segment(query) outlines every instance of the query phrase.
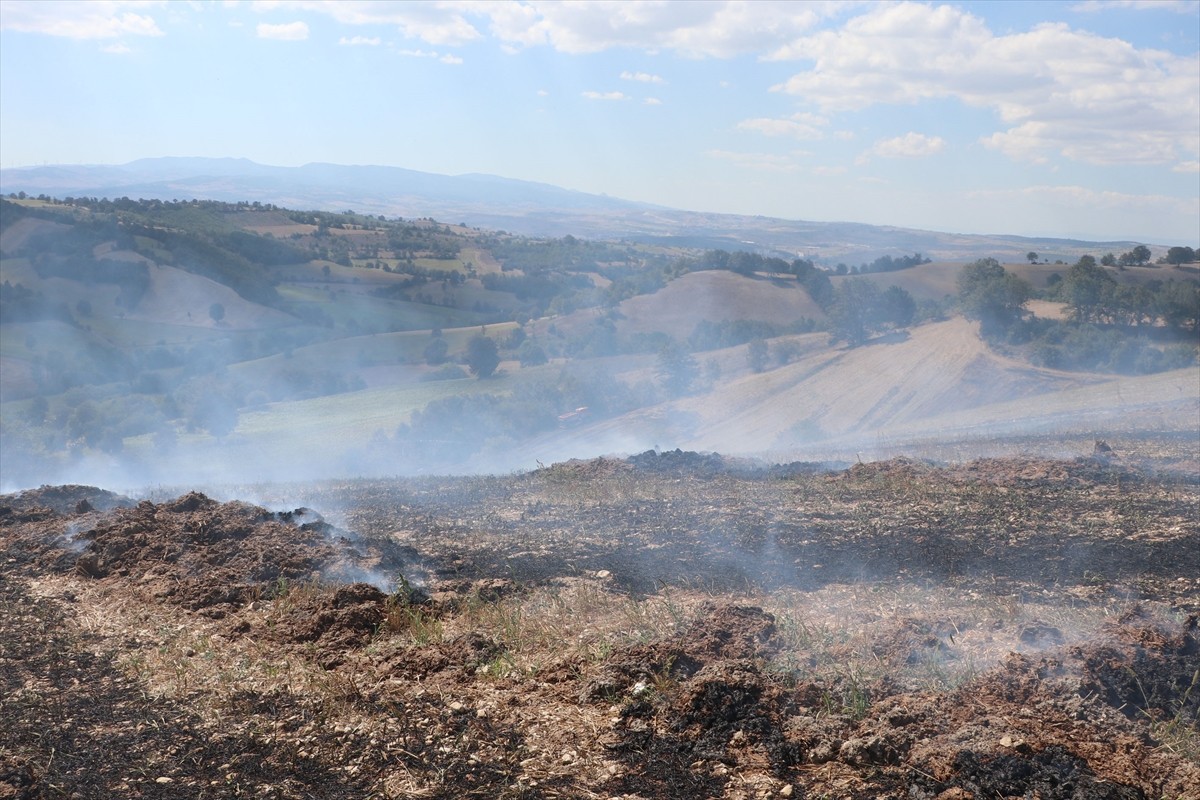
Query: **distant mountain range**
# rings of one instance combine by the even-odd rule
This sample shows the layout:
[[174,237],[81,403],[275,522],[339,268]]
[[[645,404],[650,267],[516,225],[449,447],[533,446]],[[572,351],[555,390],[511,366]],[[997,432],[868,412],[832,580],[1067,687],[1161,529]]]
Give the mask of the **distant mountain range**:
[[234,158],[153,158],[117,165],[57,165],[0,170],[0,193],[26,192],[31,195],[147,198],[165,200],[200,199],[270,203],[289,208],[356,212],[431,219],[534,236],[576,236],[669,244],[692,248],[747,249],[787,258],[800,256],[828,263],[842,261],[852,265],[887,255],[919,252],[935,260],[973,259],[989,255],[1005,261],[1022,261],[1030,250],[1045,258],[1073,261],[1083,253],[1123,252],[1140,243],[1128,241],[1092,242],[1082,240],[993,235],[958,234],[844,222],[807,222],[755,216],[691,212],[564,189],[552,185],[480,174],[450,176],[384,166],[351,166],[317,163],[296,167],[276,167]]

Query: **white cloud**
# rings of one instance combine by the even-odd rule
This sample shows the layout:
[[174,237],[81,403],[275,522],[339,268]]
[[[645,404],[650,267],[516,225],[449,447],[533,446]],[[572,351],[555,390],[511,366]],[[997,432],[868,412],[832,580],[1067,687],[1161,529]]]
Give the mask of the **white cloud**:
[[661,77],[657,75],[640,72],[623,71],[620,75],[621,79],[625,80],[657,84],[665,84],[665,80]]
[[791,136],[798,139],[819,139],[824,137],[823,127],[828,124],[828,118],[808,113],[797,113],[786,119],[762,118],[747,119],[737,124],[737,129],[742,130],[753,130],[768,136]]
[[662,100],[658,98],[654,97],[646,97],[643,101],[643,105],[651,105],[655,106],[662,105]]
[[309,31],[307,24],[301,21],[296,22],[275,24],[261,23],[256,26],[256,31],[258,38],[285,41],[302,41],[308,39]]
[[711,158],[728,161],[741,168],[758,171],[779,172],[793,172],[800,168],[790,157],[776,154],[734,152],[714,149],[706,151],[705,155]]
[[1172,171],[1178,173],[1200,173],[1200,161],[1193,160],[1181,162],[1173,167],[1172,166]]
[[914,158],[931,156],[944,150],[946,142],[943,138],[936,136],[930,136],[914,132],[910,132],[902,136],[877,141],[868,154],[884,158]]
[[121,2],[117,0],[96,0],[92,1],[64,0],[60,2],[50,2],[26,0],[5,0],[0,18],[0,29],[83,40],[116,38],[126,36],[160,36],[165,35],[152,17],[144,13],[134,13],[133,9],[144,11],[164,4],[157,2]]
[[111,54],[122,55],[132,53],[132,48],[124,42],[118,42],[113,44],[105,46],[101,48],[103,52]]
[[822,176],[836,176],[844,174],[848,171],[845,166],[814,166],[811,171],[815,174]]
[[1097,12],[1115,8],[1145,11],[1152,10],[1164,10],[1192,14],[1200,10],[1200,0],[1085,0],[1070,7],[1072,11],[1088,13]]
[[600,0],[580,0],[571,3],[510,0],[506,2],[475,2],[464,6],[490,17],[492,33],[508,44],[524,46],[547,45],[566,53],[592,53],[615,48],[636,48],[652,52],[668,50],[690,57],[729,57],[742,53],[759,53],[782,45],[813,27],[820,19],[836,14],[843,5],[829,2],[794,3],[789,0],[727,0],[659,2],[654,0],[627,0],[617,3]]
[[346,37],[344,36],[339,39],[338,44],[344,46],[379,46],[382,42],[381,37],[370,37],[360,36]]
[[829,113],[866,108],[878,104],[911,104],[954,98],[970,106],[991,109],[1008,128],[982,138],[983,143],[1017,160],[1044,161],[1055,155],[1092,164],[1138,163],[1163,165],[1200,151],[1200,71],[1196,58],[1136,47],[1125,41],[1074,30],[1062,23],[1040,25],[1025,33],[994,35],[981,19],[955,7],[902,3],[873,6],[838,29],[803,37],[775,51],[770,58],[808,60],[813,66],[774,88],[797,96]]
[[619,91],[602,92],[592,91],[583,91],[582,96],[591,100],[618,101],[628,99],[626,95]]
[[463,63],[463,59],[457,55],[440,53],[436,51],[429,51],[418,49],[414,50],[408,49],[402,49],[396,51],[398,55],[415,58],[428,58],[435,59],[443,63],[451,65],[458,65]]
[[325,14],[344,25],[395,25],[401,34],[408,38],[417,39],[434,46],[455,46],[480,39],[483,35],[466,19],[466,13],[476,11],[470,3],[432,2],[372,2],[368,0],[340,0],[333,2],[318,0],[260,0],[253,4],[257,11],[298,10]]
[[549,95],[548,91],[543,89],[539,89],[536,93],[538,97],[545,97]]

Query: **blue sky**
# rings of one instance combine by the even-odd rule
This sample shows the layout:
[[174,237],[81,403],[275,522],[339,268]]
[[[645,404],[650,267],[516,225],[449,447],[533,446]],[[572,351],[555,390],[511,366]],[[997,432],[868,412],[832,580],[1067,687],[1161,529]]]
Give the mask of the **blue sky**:
[[0,164],[5,167],[58,163],[119,163],[154,156],[242,157],[267,164],[383,164],[446,174],[487,173],[686,209],[814,220],[841,220],[969,233],[1010,233],[1200,245],[1200,2],[1013,2],[952,4],[828,2],[539,2],[527,0],[476,2],[2,2],[0,6]]

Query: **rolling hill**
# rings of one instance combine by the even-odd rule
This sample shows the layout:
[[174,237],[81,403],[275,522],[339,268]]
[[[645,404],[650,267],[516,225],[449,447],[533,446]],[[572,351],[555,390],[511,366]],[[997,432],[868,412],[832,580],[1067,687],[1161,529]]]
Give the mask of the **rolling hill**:
[[1018,262],[1031,250],[1051,259],[1073,261],[1084,253],[1123,252],[1138,243],[1121,241],[1101,242],[1002,235],[972,235],[830,221],[802,221],[678,210],[491,175],[448,176],[384,166],[347,166],[315,163],[297,167],[266,166],[243,159],[162,158],[138,160],[124,165],[61,165],[0,169],[0,192],[58,197],[124,197],[166,200],[195,198],[230,202],[251,201],[293,208],[359,212],[409,218],[425,217],[540,237],[570,235],[601,239],[614,239],[689,249],[752,249],[772,255],[857,264],[888,254],[919,252],[937,260],[973,260],[983,256]]
[[[670,448],[755,456],[777,462],[878,460],[904,454],[959,461],[977,458],[1015,455],[1055,457],[1089,454],[1093,440],[1134,436],[1142,429],[1194,439],[1199,435],[1200,381],[1194,367],[1146,376],[1119,376],[1046,370],[992,354],[973,327],[960,319],[915,328],[909,337],[842,352],[817,346],[799,362],[760,374],[742,374],[703,394],[650,407],[531,443],[515,452],[508,467],[567,459],[580,452],[619,454]],[[1063,441],[1078,440],[1077,451],[1063,451]]]
[[[1055,328],[1064,348],[1119,348],[1137,339],[1121,374],[1048,368],[1020,343],[988,343],[948,302],[963,263],[943,260],[884,273],[833,275],[796,262],[615,242],[531,238],[423,220],[404,221],[210,202],[53,202],[4,200],[0,244],[3,314],[0,318],[0,461],[6,486],[52,482],[219,481],[456,471],[504,471],[590,455],[680,447],[791,460],[848,459],[901,447],[961,447],[954,453],[986,453],[1048,430],[1087,438],[1142,425],[1195,436],[1200,395],[1193,345],[1162,325]],[[858,347],[832,342],[823,328],[836,323],[838,294],[857,281],[898,288],[933,310],[912,324],[888,324]],[[1194,268],[1149,266],[1108,271],[1113,287],[1195,286]],[[1070,267],[1021,261],[1006,268],[1044,292]],[[1063,317],[1062,302],[1039,301],[1028,328]],[[480,338],[493,346],[499,369],[479,368],[469,353]],[[669,377],[671,351],[689,373],[677,387]]]

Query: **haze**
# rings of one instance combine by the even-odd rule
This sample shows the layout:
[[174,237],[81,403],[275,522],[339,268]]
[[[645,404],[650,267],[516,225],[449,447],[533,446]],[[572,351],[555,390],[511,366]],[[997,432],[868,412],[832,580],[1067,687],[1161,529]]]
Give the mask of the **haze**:
[[1059,236],[1195,246],[1200,240],[1200,87],[1197,2],[960,3],[951,5],[827,3],[377,3],[259,2],[253,3],[13,2],[0,2],[0,165],[115,164],[159,156],[238,157],[285,167],[315,162],[388,165],[444,174],[487,173],[682,209],[906,226],[939,231]]
[[1200,302],[1200,68],[1196,3],[829,4],[825,3],[1,3],[0,8],[0,402],[4,489],[61,481],[125,489],[158,481],[192,486],[234,481],[512,471],[560,460],[676,448],[831,463],[904,455],[1078,454],[1114,431],[1195,443]]

